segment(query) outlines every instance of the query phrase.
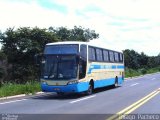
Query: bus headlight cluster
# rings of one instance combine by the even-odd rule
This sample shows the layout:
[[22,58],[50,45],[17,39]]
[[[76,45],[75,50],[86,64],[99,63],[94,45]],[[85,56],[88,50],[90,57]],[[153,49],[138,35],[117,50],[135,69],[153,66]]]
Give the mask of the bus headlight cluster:
[[79,82],[76,80],[74,81],[70,81],[67,83],[68,85],[73,84],[75,84]]
[[41,83],[45,85],[48,83],[44,81]]

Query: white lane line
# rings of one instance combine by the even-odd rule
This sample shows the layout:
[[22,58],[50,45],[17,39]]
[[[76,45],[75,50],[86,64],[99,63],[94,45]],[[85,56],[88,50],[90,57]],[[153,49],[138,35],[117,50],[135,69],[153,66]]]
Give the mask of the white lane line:
[[71,103],[74,103],[88,99],[95,97],[97,95],[93,95],[88,97],[83,98],[73,101],[69,102]]
[[27,96],[25,94],[22,94],[13,96],[4,97],[0,98],[0,100],[2,100],[14,98],[22,97]]
[[155,80],[157,78],[153,78],[150,80]]
[[23,99],[19,100],[11,101],[0,103],[0,105],[11,103],[22,101],[28,100],[26,99]]
[[142,76],[138,77],[135,77],[127,79],[124,80],[127,81],[134,81],[135,80],[144,78],[144,76],[140,77]]
[[140,83],[135,83],[129,86],[131,86],[131,87],[139,84]]

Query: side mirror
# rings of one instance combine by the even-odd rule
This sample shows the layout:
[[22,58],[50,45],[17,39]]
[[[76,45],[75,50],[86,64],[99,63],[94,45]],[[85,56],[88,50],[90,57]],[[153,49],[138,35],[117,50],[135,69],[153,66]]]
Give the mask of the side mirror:
[[79,56],[76,56],[76,60],[77,64],[79,64],[80,58]]
[[34,57],[34,61],[37,66],[39,66],[40,65],[43,54],[36,54]]

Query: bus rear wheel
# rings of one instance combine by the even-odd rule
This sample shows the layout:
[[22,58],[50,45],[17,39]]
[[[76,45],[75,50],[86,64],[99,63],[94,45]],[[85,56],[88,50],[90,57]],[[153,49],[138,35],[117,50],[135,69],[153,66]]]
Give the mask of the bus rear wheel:
[[118,77],[116,77],[115,80],[114,87],[117,88],[118,86]]

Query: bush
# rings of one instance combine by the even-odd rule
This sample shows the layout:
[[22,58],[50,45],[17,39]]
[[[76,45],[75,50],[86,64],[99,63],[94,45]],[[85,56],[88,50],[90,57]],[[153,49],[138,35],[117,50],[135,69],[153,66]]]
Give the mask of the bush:
[[135,70],[130,68],[126,68],[125,71],[125,77],[131,77],[143,75],[148,74],[155,73],[160,71],[160,66],[159,66],[155,68],[149,68],[151,69],[144,68]]
[[147,73],[147,70],[144,68],[140,70],[143,75]]
[[141,72],[138,70],[136,70],[128,68],[126,69],[125,70],[125,77],[132,77],[141,75]]

